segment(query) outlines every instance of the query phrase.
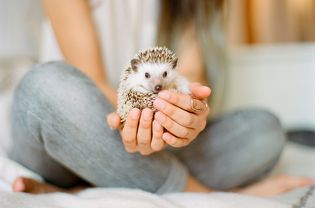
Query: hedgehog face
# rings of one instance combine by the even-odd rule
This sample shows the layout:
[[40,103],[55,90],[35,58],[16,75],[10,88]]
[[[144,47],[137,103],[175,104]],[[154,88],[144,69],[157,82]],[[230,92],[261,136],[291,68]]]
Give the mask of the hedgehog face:
[[130,89],[131,88],[135,91],[146,93],[150,92],[157,93],[162,90],[166,90],[171,88],[173,82],[177,75],[176,69],[175,71],[171,63],[141,63],[137,65],[137,70],[133,71],[133,73],[129,76],[128,81]]

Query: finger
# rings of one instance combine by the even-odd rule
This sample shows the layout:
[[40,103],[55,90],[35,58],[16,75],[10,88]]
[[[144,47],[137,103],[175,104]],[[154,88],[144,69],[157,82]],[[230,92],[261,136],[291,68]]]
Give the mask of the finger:
[[153,132],[151,144],[151,149],[155,151],[159,151],[163,149],[165,147],[165,143],[162,138],[163,132],[163,128],[158,122],[154,120],[153,123]]
[[136,150],[136,139],[138,126],[140,115],[140,110],[135,108],[131,110],[126,120],[125,125],[122,131],[122,136],[124,145],[127,152],[135,152]]
[[107,116],[107,122],[111,129],[115,129],[119,128],[121,120],[120,119],[119,115],[115,112],[111,113]]
[[211,92],[211,89],[209,87],[201,85],[198,83],[193,83],[190,85],[190,89],[193,96],[194,97],[201,100],[205,99],[210,96]]
[[182,126],[177,123],[171,119],[161,112],[157,112],[155,115],[155,120],[161,125],[168,131],[174,135],[181,138],[192,138],[194,137],[193,130],[189,128],[185,127]]
[[151,127],[152,127],[153,111],[147,108],[143,110],[141,114],[140,123],[138,128],[137,139],[137,144],[138,150],[141,154],[146,155],[150,154],[152,152],[151,147],[151,136],[152,132]]
[[183,126],[191,128],[195,128],[198,124],[199,119],[198,119],[197,115],[194,114],[186,111],[182,109],[163,100],[164,99],[157,98],[154,102],[154,104],[155,108],[166,115],[179,124]]
[[[205,103],[200,100],[196,99],[194,99],[189,95],[177,93],[169,91],[163,91],[159,93],[158,96],[159,97],[172,104],[180,108],[190,112],[197,113],[203,113],[204,111],[207,107]],[[157,105],[159,103],[156,103],[158,99],[156,99],[154,103],[154,105],[158,110],[161,107]],[[191,108],[194,107],[195,109],[199,109],[201,111],[197,112]]]
[[177,147],[176,148],[187,146],[190,142],[190,140],[186,138],[178,138],[171,134],[167,132],[165,132],[164,134],[163,132],[162,138],[167,144],[173,147]]

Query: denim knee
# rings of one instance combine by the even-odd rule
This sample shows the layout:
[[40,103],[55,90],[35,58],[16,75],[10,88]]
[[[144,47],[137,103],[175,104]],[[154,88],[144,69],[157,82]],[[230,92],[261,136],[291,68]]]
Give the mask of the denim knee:
[[284,130],[279,119],[272,113],[266,110],[262,109],[257,109],[254,108],[250,109],[246,109],[234,111],[226,114],[218,120],[229,120],[230,128],[234,125],[243,129],[249,133],[246,135],[252,138],[250,139],[259,140],[262,149],[263,148],[277,147],[279,152],[285,144],[286,138]]
[[[56,61],[36,65],[29,71],[21,81],[15,93],[15,99],[22,100],[25,105],[30,105],[31,108],[40,105],[47,107],[51,106],[52,108],[59,107],[67,109],[73,108],[75,106],[65,106],[68,105],[72,105],[75,103],[78,105],[90,104],[94,102],[100,102],[104,104],[110,113],[115,110],[110,104],[102,93],[93,82],[84,74],[73,66],[64,62]],[[83,109],[90,106],[81,106]],[[20,102],[14,102],[18,104]]]
[[[251,153],[254,155],[248,155],[249,157],[256,158],[263,165],[260,167],[265,167],[264,172],[269,171],[273,167],[280,157],[282,151],[284,147],[286,141],[286,137],[284,129],[282,127],[280,120],[272,113],[266,110],[260,109],[246,109],[232,112],[223,117],[228,117],[230,120],[230,124],[242,129],[242,131],[247,138],[248,148],[253,150],[257,149],[257,154],[254,152]],[[238,126],[234,124],[239,123]]]
[[[228,179],[224,179],[219,176],[215,181],[217,183],[212,183],[213,187],[218,187],[224,189],[228,189],[242,185],[244,185],[254,181],[267,174],[274,166],[279,159],[286,140],[286,136],[279,120],[276,116],[266,110],[258,109],[244,109],[230,112],[219,118],[213,121],[215,126],[211,134],[216,135],[223,135],[220,133],[225,132],[224,136],[217,140],[214,145],[220,145],[229,143],[225,151],[235,152],[235,161],[231,158],[227,158],[233,161],[227,161],[226,166],[231,162],[230,166],[235,168],[235,171],[228,168],[234,174],[225,174]],[[233,141],[234,138],[237,141]]]

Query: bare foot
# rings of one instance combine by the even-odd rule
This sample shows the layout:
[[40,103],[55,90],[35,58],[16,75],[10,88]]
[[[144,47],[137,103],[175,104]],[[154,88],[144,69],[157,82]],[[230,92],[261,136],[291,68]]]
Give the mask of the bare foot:
[[239,193],[251,195],[268,197],[282,194],[290,191],[295,189],[307,186],[315,185],[315,181],[309,178],[303,177],[293,176],[283,175],[279,175],[281,176],[277,176],[266,178],[266,179],[251,185],[247,186],[247,187],[236,190],[235,191]]
[[13,182],[12,189],[15,192],[22,192],[36,194],[45,193],[62,192],[71,193],[75,193],[80,191],[85,188],[87,188],[87,186],[78,186],[74,188],[68,189],[63,189],[53,185],[43,182],[39,182],[31,178],[19,177]]
[[[282,175],[280,176],[276,176],[267,178],[264,180],[248,186],[243,188],[233,190],[231,191],[243,194],[259,196],[268,197],[278,195],[292,190],[301,187],[315,185],[315,181],[311,179],[304,177]],[[70,189],[63,189],[47,183],[38,182],[33,179],[21,177],[16,179],[13,183],[12,188],[14,192],[23,192],[36,194],[45,193],[60,192],[73,193],[78,192],[82,190],[88,186],[78,186],[74,188]],[[203,190],[199,192],[204,192]]]

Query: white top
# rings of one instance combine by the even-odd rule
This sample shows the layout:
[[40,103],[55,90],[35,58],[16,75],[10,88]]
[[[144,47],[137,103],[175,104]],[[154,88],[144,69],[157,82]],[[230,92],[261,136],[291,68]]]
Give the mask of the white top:
[[[139,50],[155,46],[156,42],[156,38],[159,8],[159,1],[153,0],[90,0],[93,10],[93,15],[99,35],[102,52],[102,57],[104,61],[106,72],[108,79],[113,86],[117,87],[119,82],[120,71],[124,69]],[[48,20],[46,20],[43,25],[43,30],[40,61],[42,62],[56,60],[62,60],[63,58],[56,41],[50,24]]]

